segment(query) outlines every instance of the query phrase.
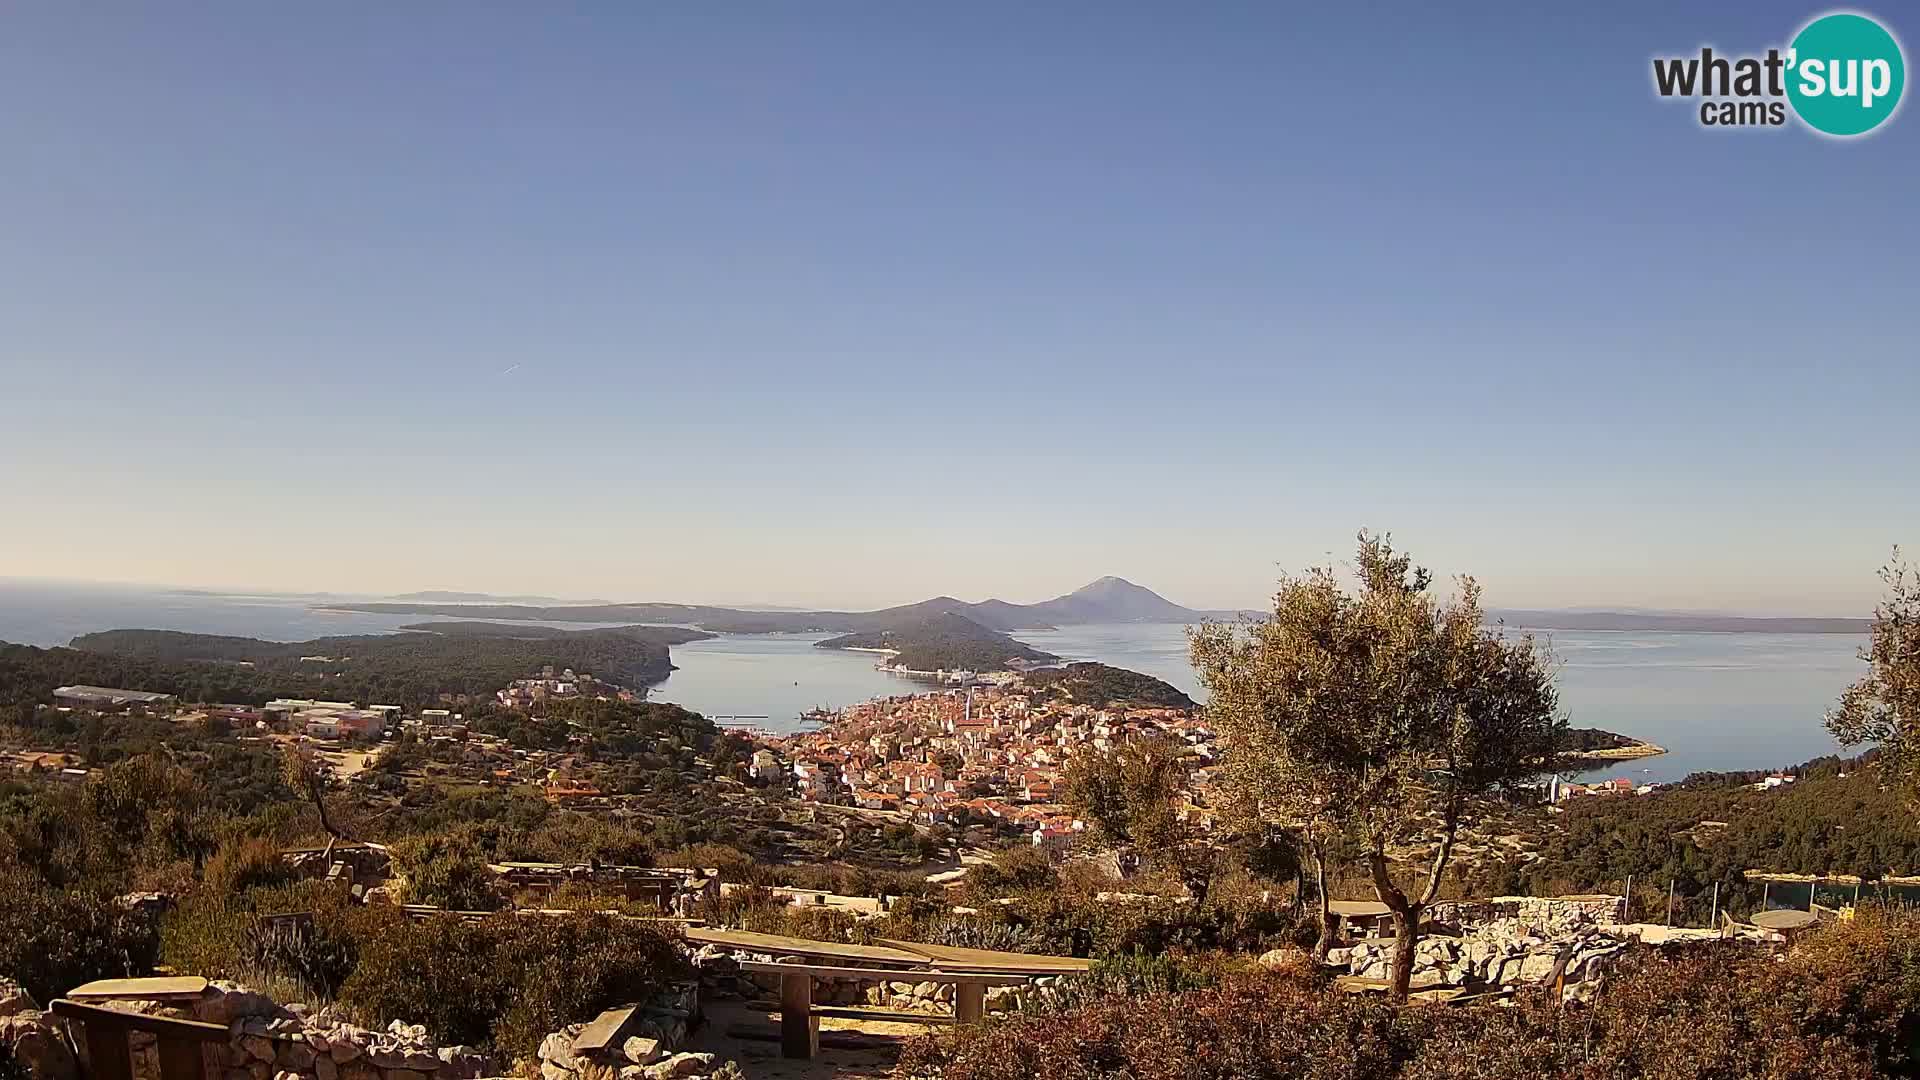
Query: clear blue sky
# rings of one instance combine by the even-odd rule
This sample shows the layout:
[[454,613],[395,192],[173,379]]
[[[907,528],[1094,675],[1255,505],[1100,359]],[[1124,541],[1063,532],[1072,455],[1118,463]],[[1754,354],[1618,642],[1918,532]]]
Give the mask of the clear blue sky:
[[[938,593],[1034,600],[1114,572],[1193,605],[1258,604],[1278,572],[1345,553],[1357,527],[1384,528],[1441,572],[1476,572],[1496,603],[1858,613],[1878,591],[1871,573],[1898,540],[1920,548],[1920,114],[1850,144],[1788,131],[1712,132],[1650,90],[1650,55],[1780,45],[1819,7],[1786,4],[1444,5],[790,4],[602,4],[538,18],[525,4],[64,4],[10,4],[0,28],[0,506],[0,575],[351,590],[449,588],[636,599],[882,604]],[[1880,10],[1913,54],[1920,23],[1898,5]]]

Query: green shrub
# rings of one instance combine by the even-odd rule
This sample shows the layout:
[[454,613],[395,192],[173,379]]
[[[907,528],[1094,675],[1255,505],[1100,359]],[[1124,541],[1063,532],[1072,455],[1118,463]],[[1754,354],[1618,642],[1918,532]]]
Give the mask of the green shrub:
[[[234,980],[312,1003],[331,999],[355,964],[358,940],[385,921],[401,917],[388,905],[359,906],[352,904],[343,891],[319,881],[309,880],[276,887],[257,887],[237,894],[204,889],[178,902],[161,920],[158,951],[162,962],[182,973]],[[304,918],[267,920],[263,916],[295,914]]]
[[790,904],[784,896],[758,887],[737,890],[704,901],[693,914],[714,926],[746,931],[842,942],[867,940],[874,936],[869,925],[853,914],[842,909]]
[[358,942],[350,925],[341,919],[316,916],[296,919],[255,919],[248,928],[245,938],[246,959],[252,969],[288,979],[297,987],[300,999],[309,1003],[332,1000],[357,965]]
[[392,846],[393,872],[405,878],[407,901],[458,911],[493,911],[501,907],[505,900],[494,887],[494,878],[480,849],[464,834],[437,833],[404,840]]
[[997,898],[1021,893],[1052,890],[1059,884],[1059,875],[1050,858],[1043,852],[1029,846],[1017,846],[999,853],[992,862],[973,866],[965,879],[965,891],[971,902],[977,905]]
[[207,977],[238,979],[246,972],[246,933],[255,915],[242,898],[204,892],[183,899],[166,912],[160,923],[158,955],[159,960],[180,973]]
[[660,925],[589,914],[518,916],[505,913],[473,923],[448,914],[414,922],[394,915],[379,926],[361,926],[355,968],[339,989],[338,1003],[363,1023],[380,1026],[396,1018],[423,1024],[442,1043],[492,1044],[514,1054],[531,1054],[539,1037],[563,1024],[588,1018],[613,1005],[645,999],[689,971],[677,943]]
[[514,860],[577,863],[597,862],[614,865],[651,866],[653,861],[653,851],[648,834],[621,824],[577,814],[556,815],[544,824],[504,843],[499,855]]
[[568,1023],[588,1019],[617,1004],[644,1000],[690,972],[675,939],[649,925],[601,916],[505,919],[514,925],[498,939],[490,961],[496,970],[515,974],[506,994],[507,1004],[492,1032],[499,1046],[530,1053],[546,1033]]
[[91,980],[145,974],[154,962],[158,943],[150,917],[122,906],[111,892],[83,887],[55,888],[25,868],[0,864],[0,975],[20,983],[37,1001],[45,1002]]
[[451,914],[415,922],[400,918],[371,932],[358,943],[358,964],[340,987],[338,1002],[363,1025],[381,1027],[396,1019],[423,1024],[438,1040],[475,1044],[487,1040],[493,1019],[499,1015],[511,973],[490,970],[491,939],[482,924],[471,923]]
[[221,846],[205,863],[201,877],[203,889],[218,895],[237,895],[255,888],[286,885],[296,879],[294,869],[281,857],[279,845],[266,836],[231,840]]
[[944,914],[919,924],[903,935],[915,940],[938,945],[1012,952],[1041,952],[1037,939],[1026,927],[978,915]]

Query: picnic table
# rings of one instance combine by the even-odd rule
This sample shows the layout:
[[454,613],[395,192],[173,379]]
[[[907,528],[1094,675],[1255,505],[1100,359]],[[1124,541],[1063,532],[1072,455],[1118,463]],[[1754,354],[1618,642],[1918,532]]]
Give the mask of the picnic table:
[[[985,1016],[984,997],[988,987],[1030,984],[1034,979],[1086,972],[1093,962],[1084,959],[932,945],[895,939],[862,945],[708,927],[688,927],[684,937],[693,943],[787,958],[779,962],[742,961],[740,969],[753,974],[780,976],[780,1035],[785,1057],[809,1058],[818,1053],[820,1017],[929,1024],[978,1022]],[[896,1010],[814,1005],[813,994],[815,979],[948,984],[955,986],[953,1017]]]
[[1753,915],[1750,920],[1753,925],[1764,929],[1777,932],[1791,940],[1795,933],[1811,928],[1817,924],[1819,917],[1812,912],[1793,909],[1777,909],[1759,912]]
[[741,970],[761,974],[781,976],[780,1004],[782,1054],[789,1059],[811,1059],[819,1050],[819,1018],[825,1016],[852,1019],[875,1019],[937,1024],[942,1018],[892,1010],[815,1006],[812,1001],[814,979],[823,978],[883,982],[893,981],[946,983],[955,985],[954,1023],[977,1023],[985,1017],[984,996],[988,986],[1022,985],[1030,981],[1030,975],[1001,972],[947,972],[905,969],[895,970],[751,961],[740,964]]

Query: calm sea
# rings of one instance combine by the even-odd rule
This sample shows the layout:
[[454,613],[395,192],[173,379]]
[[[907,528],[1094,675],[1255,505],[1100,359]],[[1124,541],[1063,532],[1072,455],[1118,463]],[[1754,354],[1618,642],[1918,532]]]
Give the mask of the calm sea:
[[[1867,640],[1862,635],[1539,631],[1536,637],[1549,643],[1557,660],[1562,704],[1574,726],[1603,728],[1665,746],[1667,754],[1585,774],[1587,780],[1616,776],[1670,783],[1698,770],[1739,771],[1789,766],[1838,751],[1820,720],[1844,687],[1865,672],[1857,653]],[[1093,659],[1155,675],[1200,698],[1196,677],[1186,662],[1184,627],[1169,625],[1079,626],[1017,635],[1034,646],[1066,657]]]
[[[1604,728],[1656,742],[1669,754],[1590,774],[1669,782],[1697,770],[1748,770],[1792,765],[1836,750],[1819,723],[1825,709],[1864,668],[1856,654],[1865,639],[1852,635],[1775,635],[1557,631],[1547,635],[1559,659],[1562,702],[1575,726]],[[388,632],[422,617],[345,614],[314,610],[312,597],[216,595],[110,587],[0,581],[0,641],[59,646],[79,634],[113,628],[171,629],[292,641],[335,634]],[[779,730],[792,729],[803,711],[918,690],[922,685],[876,670],[871,655],[813,649],[816,635],[726,636],[674,647],[675,673],[651,692],[654,699],[675,702],[710,716]],[[1091,659],[1155,675],[1199,698],[1199,687],[1186,658],[1183,626],[1128,624],[1074,627],[1017,635],[1033,646],[1073,659]]]

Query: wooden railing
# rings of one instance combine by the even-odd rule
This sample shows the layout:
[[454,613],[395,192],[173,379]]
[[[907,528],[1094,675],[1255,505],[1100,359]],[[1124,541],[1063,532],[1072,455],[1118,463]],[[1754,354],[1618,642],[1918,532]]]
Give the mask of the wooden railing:
[[122,1012],[62,999],[53,1000],[50,1011],[81,1026],[87,1051],[90,1080],[133,1080],[132,1055],[128,1035],[135,1030],[156,1036],[162,1080],[203,1080],[207,1073],[202,1045],[227,1042],[230,1030],[224,1025]]

